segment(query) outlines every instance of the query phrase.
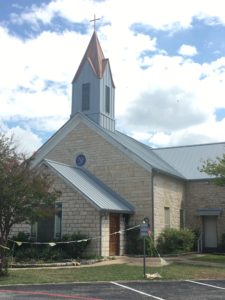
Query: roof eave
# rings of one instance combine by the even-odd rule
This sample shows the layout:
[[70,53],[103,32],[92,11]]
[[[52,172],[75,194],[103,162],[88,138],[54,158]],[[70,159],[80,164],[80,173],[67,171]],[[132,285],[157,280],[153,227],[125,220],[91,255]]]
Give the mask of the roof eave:
[[99,211],[104,212],[104,211],[121,213],[128,214],[133,214],[135,210],[134,210],[133,206],[132,208],[131,206],[129,210],[117,209],[108,209],[104,207],[102,207],[98,205],[90,198],[78,188],[74,185],[64,176],[60,173],[53,167],[47,162],[49,161],[44,159],[40,164],[41,166],[41,164],[45,165],[51,169],[53,173],[60,177],[63,181],[67,183],[72,189],[76,191],[81,195],[94,207]]

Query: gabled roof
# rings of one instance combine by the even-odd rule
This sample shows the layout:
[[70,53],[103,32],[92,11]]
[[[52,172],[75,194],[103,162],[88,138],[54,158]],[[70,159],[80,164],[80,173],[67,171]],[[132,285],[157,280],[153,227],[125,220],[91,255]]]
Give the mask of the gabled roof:
[[[107,63],[109,64],[109,61],[109,60],[105,58],[99,41],[96,32],[94,31],[91,39],[77,71],[72,82],[73,82],[78,78],[83,67],[85,63],[85,62],[89,62],[94,72],[100,80],[103,76]],[[111,70],[109,65],[110,72],[112,78]],[[113,78],[112,80],[113,85],[114,87]]]
[[116,132],[114,133],[109,132],[108,134],[118,142],[140,158],[154,169],[162,172],[168,174],[172,175],[176,177],[182,178],[183,176],[181,173],[170,165],[164,160],[152,151],[152,148],[148,147],[147,145],[143,144],[128,136],[118,131],[114,131]]
[[175,147],[152,149],[152,151],[178,171],[188,180],[193,180],[208,179],[212,177],[200,171],[203,162],[209,159],[215,160],[218,157],[222,157],[225,152],[225,141],[220,143],[204,144],[196,145],[192,145]]
[[109,142],[118,148],[135,161],[150,172],[152,168],[167,174],[181,178],[182,178],[182,175],[156,154],[151,151],[151,148],[133,139],[118,131],[112,132],[103,128],[91,120],[83,114],[78,113],[70,119],[44,144],[42,146],[35,154],[33,162],[33,167],[37,166],[54,147],[72,130],[81,122],[83,122],[89,127],[94,130]]
[[112,132],[103,128],[91,120],[83,114],[77,113],[66,123],[37,151],[33,162],[33,166],[38,165],[51,150],[73,129],[81,122],[83,122],[92,129],[94,130],[109,142],[122,151],[131,159],[146,169],[150,171],[153,169],[162,173],[186,180],[199,180],[212,178],[208,175],[200,172],[199,169],[204,161],[210,158],[214,160],[217,156],[221,156],[225,151],[225,143],[218,143],[202,145],[184,146],[180,147],[162,148],[154,149],[118,131]]
[[107,187],[104,183],[97,179],[96,177],[86,170],[80,168],[74,167],[69,166],[64,164],[49,160],[44,160],[44,164],[48,166],[58,175],[74,189],[80,193],[95,207],[99,210],[103,211],[107,211],[132,214],[134,211],[134,207],[124,199],[120,196]]

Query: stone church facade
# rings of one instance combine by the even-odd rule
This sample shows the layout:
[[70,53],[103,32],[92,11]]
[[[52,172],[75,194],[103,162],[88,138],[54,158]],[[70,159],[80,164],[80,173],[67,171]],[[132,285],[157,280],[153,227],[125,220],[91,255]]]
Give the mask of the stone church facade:
[[37,241],[51,241],[65,234],[79,232],[90,237],[89,253],[105,256],[114,255],[121,255],[126,252],[125,229],[140,224],[145,217],[149,218],[152,232],[155,239],[164,228],[190,228],[201,231],[202,248],[215,249],[220,245],[222,236],[225,232],[225,188],[215,186],[207,175],[200,172],[201,162],[209,158],[214,159],[225,152],[225,143],[154,149],[140,143],[115,129],[115,87],[109,62],[104,56],[96,32],[94,32],[80,65],[73,79],[72,108],[70,119],[36,152],[33,167],[46,169],[54,179],[54,186],[63,192],[56,204],[58,209],[55,217],[48,221],[37,224],[35,228],[25,225],[19,225],[15,230],[24,230],[30,232]]

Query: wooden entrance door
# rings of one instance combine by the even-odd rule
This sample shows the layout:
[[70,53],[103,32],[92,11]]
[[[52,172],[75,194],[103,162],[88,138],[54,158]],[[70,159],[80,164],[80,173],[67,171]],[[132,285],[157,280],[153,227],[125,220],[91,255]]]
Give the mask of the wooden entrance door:
[[115,255],[119,255],[120,245],[120,233],[111,235],[112,233],[117,232],[120,230],[120,215],[118,214],[114,214],[112,213],[111,212],[109,221],[110,220],[109,224],[110,230],[109,247],[109,255],[111,256]]

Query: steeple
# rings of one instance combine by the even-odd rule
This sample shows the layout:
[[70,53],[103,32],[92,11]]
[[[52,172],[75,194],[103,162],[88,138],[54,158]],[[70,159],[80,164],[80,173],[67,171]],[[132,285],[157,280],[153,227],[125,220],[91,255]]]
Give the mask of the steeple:
[[113,80],[109,60],[105,58],[99,41],[95,30],[94,31],[88,46],[72,82],[72,87],[73,91],[72,96],[72,109],[71,116],[75,115],[77,112],[84,113],[88,117],[98,124],[107,129],[114,131],[115,127],[115,122],[114,113],[115,115],[114,102],[115,86]]

